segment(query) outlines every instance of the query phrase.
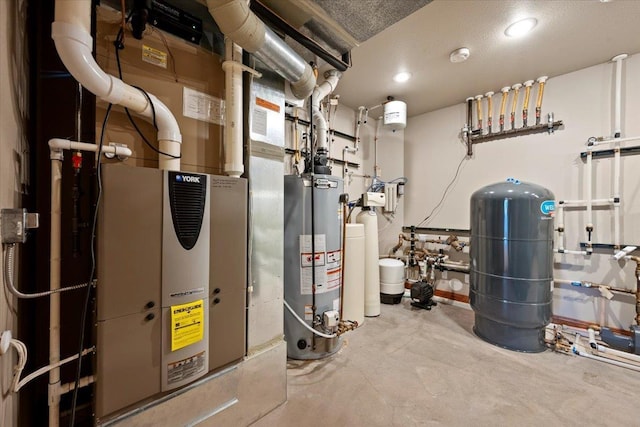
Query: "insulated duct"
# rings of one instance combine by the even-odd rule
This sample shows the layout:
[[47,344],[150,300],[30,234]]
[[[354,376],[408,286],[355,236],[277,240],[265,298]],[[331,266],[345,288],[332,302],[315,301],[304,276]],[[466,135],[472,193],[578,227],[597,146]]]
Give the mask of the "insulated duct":
[[259,19],[250,9],[247,0],[207,0],[209,11],[222,32],[245,50],[253,54],[282,77],[290,82],[293,95],[299,99],[304,99],[311,95],[316,83],[315,76],[311,67],[302,58]]
[[89,0],[56,0],[55,7],[55,20],[52,25],[52,35],[58,54],[65,66],[71,74],[81,85],[101,99],[109,103],[125,107],[151,121],[155,118],[158,130],[157,135],[160,151],[169,155],[159,154],[159,165],[160,169],[180,170],[181,136],[177,121],[166,105],[149,93],[149,99],[139,90],[125,83],[121,80],[104,72],[93,58],[93,40],[90,33],[91,23],[91,10],[93,2]]

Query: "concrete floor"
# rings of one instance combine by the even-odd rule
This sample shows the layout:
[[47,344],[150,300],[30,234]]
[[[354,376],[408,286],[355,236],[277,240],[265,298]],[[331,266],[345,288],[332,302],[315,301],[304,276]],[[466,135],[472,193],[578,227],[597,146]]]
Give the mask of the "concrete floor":
[[537,426],[541,425],[560,426],[587,425],[640,426],[640,373],[582,358],[547,351],[543,353],[527,354],[508,351],[482,341],[472,333],[473,311],[440,304],[429,312],[412,309],[405,298],[402,304],[394,306],[383,305],[380,318],[367,318],[362,328],[345,335],[343,349],[325,360],[305,362],[288,361],[288,402],[276,409],[254,424],[255,427],[278,426],[425,426],[435,425],[456,426]]

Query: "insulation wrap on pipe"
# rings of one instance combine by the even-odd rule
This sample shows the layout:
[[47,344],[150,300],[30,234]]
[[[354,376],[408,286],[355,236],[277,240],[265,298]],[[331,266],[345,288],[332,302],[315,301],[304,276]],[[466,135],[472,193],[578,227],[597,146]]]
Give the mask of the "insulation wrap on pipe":
[[292,93],[299,99],[304,99],[311,95],[317,82],[312,69],[300,56],[270,29],[250,10],[248,2],[241,0],[207,0],[207,5],[210,13],[222,32],[245,50],[253,54],[282,77],[291,82]]

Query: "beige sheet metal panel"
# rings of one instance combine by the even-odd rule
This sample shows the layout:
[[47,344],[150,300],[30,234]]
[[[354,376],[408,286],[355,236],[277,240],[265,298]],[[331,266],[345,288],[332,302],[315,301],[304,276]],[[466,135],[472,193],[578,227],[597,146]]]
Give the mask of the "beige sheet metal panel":
[[246,333],[246,297],[247,275],[247,205],[248,189],[247,180],[218,176],[210,176],[211,210],[211,232],[209,314],[209,352],[210,356],[209,369],[213,370],[243,357],[245,353]]
[[248,426],[286,401],[286,344],[281,340],[267,346],[260,352],[247,358],[237,365],[206,377],[182,389],[167,394],[158,400],[113,417],[98,419],[97,425],[106,427],[117,426],[137,427],[164,426]]
[[[222,142],[223,126],[183,116],[183,92],[185,87],[224,100],[224,73],[221,66],[222,61],[219,55],[165,33],[155,29],[146,32],[143,40],[137,40],[127,31],[125,39],[125,47],[120,53],[124,81],[129,84],[138,86],[158,97],[175,115],[183,137],[181,165],[181,171],[217,174],[223,174],[224,160]],[[127,144],[134,152],[133,157],[125,161],[126,164],[148,167],[158,167],[157,154],[145,145],[129,122],[122,108],[116,106],[112,111],[106,133],[106,140]],[[107,8],[98,8],[96,43],[96,61],[108,73],[118,76],[117,67],[113,42],[118,31],[118,20],[110,19]],[[143,46],[166,54],[166,68],[143,61]],[[135,122],[153,145],[157,147],[156,132],[152,125],[143,119],[134,115]],[[107,106],[104,102],[98,101],[96,111],[96,126],[99,132]]]
[[[162,192],[161,171],[152,169],[135,168],[119,165],[103,165],[102,170],[103,191],[98,226],[97,253],[98,257],[97,270],[97,319],[100,321],[141,312],[149,305],[160,307],[161,256]],[[145,191],[130,191],[133,182]]]
[[141,313],[137,313],[105,321],[98,321],[97,366],[96,399],[96,416],[101,417],[154,395],[160,392],[160,366],[161,326],[160,307]]
[[[160,392],[160,357],[161,335],[160,312],[161,251],[162,197],[162,171],[153,169],[135,168],[120,165],[103,165],[102,173],[103,189],[102,202],[97,231],[98,280],[97,291],[97,373],[96,394],[97,416],[102,416]],[[133,184],[145,191],[131,191]]]

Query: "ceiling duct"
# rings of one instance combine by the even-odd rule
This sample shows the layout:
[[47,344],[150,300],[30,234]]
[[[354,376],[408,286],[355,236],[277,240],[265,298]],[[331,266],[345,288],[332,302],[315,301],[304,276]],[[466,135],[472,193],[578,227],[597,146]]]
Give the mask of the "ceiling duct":
[[299,99],[303,99],[311,95],[316,83],[315,76],[309,64],[303,59],[258,18],[249,8],[248,4],[242,0],[207,0],[209,11],[223,33],[245,50],[253,54],[264,63],[284,78],[291,82],[292,93]]
[[338,1],[334,0],[259,0],[266,6],[277,14],[302,33],[307,35],[337,56],[344,54],[370,38],[431,2],[432,0],[395,1],[379,0]]

